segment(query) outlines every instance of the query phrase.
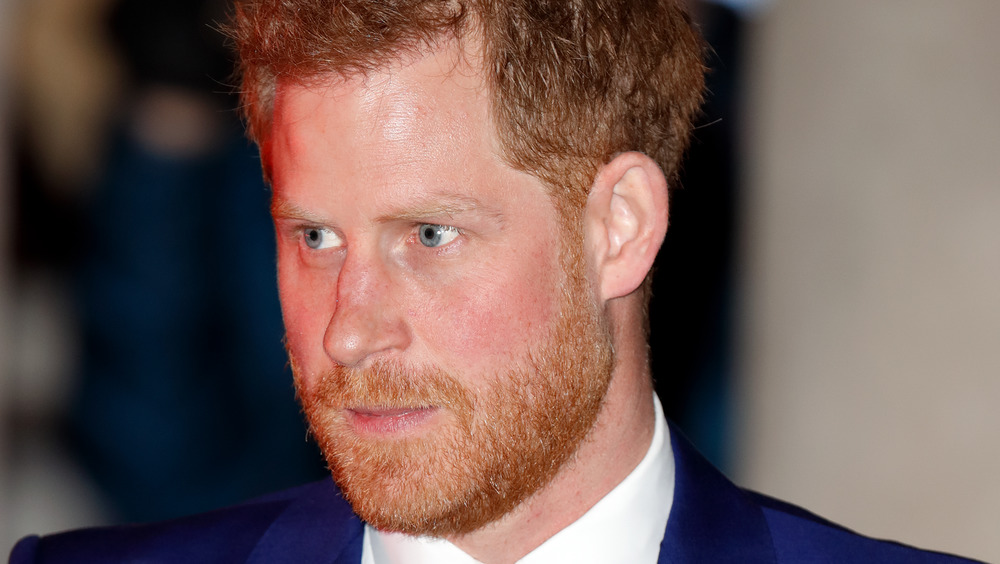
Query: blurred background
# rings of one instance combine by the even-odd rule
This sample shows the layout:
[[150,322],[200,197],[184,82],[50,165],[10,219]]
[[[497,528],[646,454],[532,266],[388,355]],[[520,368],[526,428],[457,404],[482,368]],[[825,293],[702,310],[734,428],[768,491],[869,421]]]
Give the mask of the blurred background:
[[[671,228],[658,261],[652,308],[654,373],[665,408],[706,454],[739,483],[791,501],[867,534],[1000,562],[1000,305],[1000,41],[995,32],[1000,6],[991,0],[890,0],[691,2],[692,8],[712,46],[709,98],[678,190],[673,193]],[[305,435],[282,350],[267,199],[255,150],[243,137],[231,89],[229,54],[215,24],[226,20],[227,0],[0,0],[0,553],[23,534],[114,522],[162,519],[215,507],[326,475],[321,459]]]

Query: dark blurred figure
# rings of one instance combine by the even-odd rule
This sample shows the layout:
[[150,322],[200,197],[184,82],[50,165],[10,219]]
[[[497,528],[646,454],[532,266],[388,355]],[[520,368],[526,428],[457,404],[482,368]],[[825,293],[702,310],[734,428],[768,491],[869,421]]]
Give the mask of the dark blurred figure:
[[737,110],[741,83],[739,54],[743,22],[733,10],[713,3],[693,2],[692,9],[712,50],[708,57],[706,102],[682,170],[680,186],[671,193],[670,226],[657,260],[650,309],[651,331],[651,359],[656,388],[668,418],[676,422],[713,463],[723,469],[727,469],[729,445],[729,389],[732,369],[733,253],[736,207],[739,187],[738,165],[735,148],[738,123]]
[[226,20],[226,1],[196,0],[121,0],[111,13],[110,28],[129,69],[131,95],[116,127],[107,165],[87,214],[90,235],[80,272],[81,321],[84,329],[83,372],[73,416],[73,434],[80,453],[124,520],[145,521],[205,510],[325,475],[325,470],[313,444],[306,442],[304,425],[296,403],[282,345],[282,326],[275,282],[273,234],[268,212],[269,195],[261,180],[256,150],[244,139],[229,84],[231,69],[228,51],[215,25]]

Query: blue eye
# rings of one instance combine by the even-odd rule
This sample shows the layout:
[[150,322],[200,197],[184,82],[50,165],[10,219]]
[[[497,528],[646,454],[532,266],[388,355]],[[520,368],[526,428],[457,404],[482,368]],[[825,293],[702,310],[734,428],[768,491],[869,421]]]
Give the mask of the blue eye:
[[459,231],[456,227],[433,224],[420,224],[418,227],[418,233],[420,241],[424,246],[432,248],[444,245],[455,239],[459,235]]
[[341,246],[343,241],[331,230],[319,228],[307,228],[303,230],[303,238],[306,245],[313,250],[319,250]]

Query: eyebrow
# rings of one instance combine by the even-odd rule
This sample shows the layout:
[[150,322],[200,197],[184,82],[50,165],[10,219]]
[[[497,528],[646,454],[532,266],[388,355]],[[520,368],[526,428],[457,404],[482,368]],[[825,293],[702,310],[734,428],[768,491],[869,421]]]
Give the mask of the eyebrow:
[[460,194],[450,194],[438,196],[427,196],[407,206],[400,211],[379,216],[376,221],[385,222],[403,220],[418,220],[433,217],[440,217],[445,216],[450,217],[474,213],[482,214],[502,222],[504,216],[498,209],[485,205],[482,201],[472,197]]
[[322,217],[299,206],[279,196],[274,195],[271,202],[270,211],[273,218],[294,219],[302,220],[318,224],[322,224],[327,223]]
[[[381,215],[376,218],[376,222],[385,223],[393,221],[408,220],[414,221],[434,217],[446,216],[451,217],[465,214],[478,213],[493,219],[502,225],[504,221],[504,216],[498,209],[484,204],[476,198],[459,194],[450,194],[442,196],[427,196],[401,210]],[[329,223],[325,218],[279,196],[275,195],[272,199],[270,210],[273,217],[277,218],[302,220],[318,224]]]

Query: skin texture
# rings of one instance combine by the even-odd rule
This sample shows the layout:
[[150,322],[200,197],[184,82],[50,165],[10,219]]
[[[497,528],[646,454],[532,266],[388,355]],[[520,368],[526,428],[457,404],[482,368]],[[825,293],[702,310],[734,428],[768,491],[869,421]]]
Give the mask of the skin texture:
[[[583,514],[631,471],[648,448],[653,426],[652,396],[641,324],[641,301],[635,291],[648,271],[666,229],[666,185],[654,162],[634,152],[618,156],[598,173],[581,225],[566,226],[539,179],[508,167],[499,157],[486,92],[471,55],[451,45],[413,60],[396,62],[365,77],[331,77],[321,85],[280,84],[271,138],[264,151],[273,179],[281,299],[297,389],[336,478],[361,516],[383,528],[442,535],[483,562],[515,561]],[[475,506],[462,496],[499,484],[506,506],[488,498],[474,514],[444,514],[449,500]],[[420,233],[430,225],[442,244],[428,248]],[[468,468],[476,458],[485,458],[486,474]],[[478,452],[499,441],[508,444],[480,457]]]

